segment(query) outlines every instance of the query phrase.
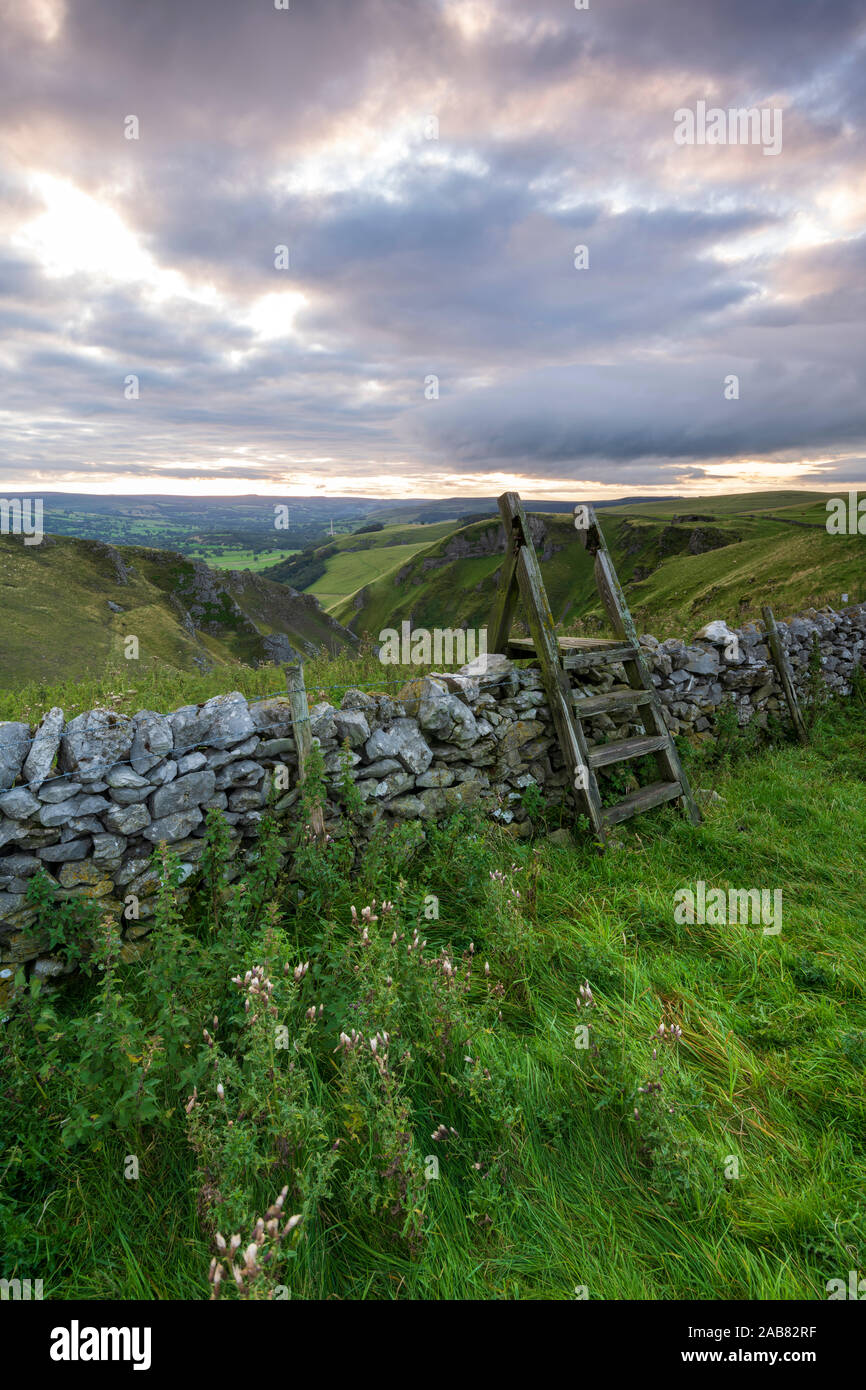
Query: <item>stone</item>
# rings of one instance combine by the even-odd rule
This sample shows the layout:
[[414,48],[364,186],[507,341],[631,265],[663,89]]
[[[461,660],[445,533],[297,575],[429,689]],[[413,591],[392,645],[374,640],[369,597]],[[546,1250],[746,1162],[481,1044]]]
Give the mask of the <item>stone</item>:
[[199,770],[207,765],[207,756],[202,751],[197,751],[182,756],[177,762],[177,775],[182,775]]
[[285,737],[266,740],[259,745],[258,754],[264,758],[278,757],[284,754],[296,752],[295,742],[293,738]]
[[105,797],[82,794],[64,802],[44,805],[40,809],[38,817],[40,824],[46,827],[62,826],[68,822],[71,818],[101,813],[110,807],[112,803]]
[[257,734],[265,734],[273,738],[290,735],[293,728],[291,712],[291,703],[287,697],[272,697],[249,704],[249,712],[253,728]]
[[383,757],[397,758],[406,770],[415,774],[426,771],[433,759],[433,752],[421,735],[417,721],[410,718],[399,719],[389,728],[375,730],[365,745],[366,756],[371,762]]
[[174,739],[174,752],[181,752],[199,745],[224,749],[242,741],[255,732],[253,723],[245,697],[238,691],[216,696],[199,705],[184,707],[168,716]]
[[135,772],[132,767],[123,766],[110,769],[106,775],[105,780],[109,788],[116,789],[135,789],[149,786],[147,778]]
[[724,620],[713,620],[703,626],[696,635],[698,640],[705,640],[721,647],[729,646],[731,642],[737,640],[737,634],[730,629]]
[[241,812],[256,809],[264,803],[264,797],[262,791],[253,789],[238,789],[229,795],[229,807],[234,812]]
[[25,902],[25,898],[23,894],[13,894],[5,892],[0,892],[0,921],[3,921],[22,908]]
[[43,784],[38,791],[39,800],[44,803],[53,804],[67,800],[76,795],[82,790],[82,784],[73,780],[64,778],[55,778]]
[[37,856],[23,853],[13,853],[0,858],[0,873],[9,874],[19,877],[28,877],[37,872],[41,866],[40,861]]
[[134,732],[130,758],[134,771],[140,775],[145,775],[158,765],[173,749],[173,734],[168,718],[154,711],[142,710],[135,714],[133,721]]
[[164,785],[174,780],[177,775],[178,769],[178,762],[172,759],[167,759],[153,769],[148,774],[148,780],[151,786],[159,786]]
[[264,769],[256,762],[249,760],[243,760],[229,764],[217,774],[215,780],[215,787],[218,791],[234,786],[252,786],[261,781],[264,776]]
[[408,714],[416,717],[420,728],[441,740],[462,747],[469,746],[479,738],[475,717],[468,705],[455,694],[445,688],[444,684],[429,677],[424,677],[410,682],[399,692]]
[[361,775],[365,778],[375,778],[380,779],[388,775],[392,772],[398,771],[402,769],[402,765],[398,759],[392,758],[383,758],[363,768]]
[[570,848],[574,849],[574,838],[571,831],[563,827],[549,833],[546,838],[549,843],[557,847]]
[[101,820],[94,816],[89,816],[74,817],[62,826],[61,833],[61,841],[66,841],[84,833],[93,833],[100,834],[103,830]]
[[145,805],[141,803],[126,807],[114,805],[106,812],[103,818],[105,825],[109,831],[128,836],[132,835],[148,826],[151,820],[150,812]]
[[125,788],[121,787],[111,789],[110,794],[112,802],[118,805],[126,806],[144,802],[153,789],[150,784],[142,778],[142,786]]
[[334,722],[336,729],[336,735],[341,744],[347,739],[352,749],[359,747],[365,743],[370,736],[370,728],[366,715],[360,710],[347,710],[341,709],[334,712]]
[[172,843],[188,836],[194,828],[203,822],[203,814],[197,806],[188,811],[173,813],[155,820],[143,831],[144,836],[154,844],[162,842]]
[[185,812],[213,795],[216,781],[214,773],[210,768],[183,776],[160,788],[151,796],[149,804],[152,817],[156,820],[181,812]]
[[25,723],[14,721],[2,721],[0,725],[0,789],[11,788],[21,773],[24,761],[30,746],[30,725]]
[[97,864],[91,858],[80,862],[67,862],[62,865],[57,878],[63,888],[72,888],[86,885],[89,889],[98,890],[87,896],[107,896],[114,889],[111,877],[107,876],[103,867]]
[[70,772],[84,781],[94,781],[103,777],[112,766],[128,759],[133,742],[134,727],[131,719],[112,710],[97,708],[74,718],[68,723],[61,739],[58,764],[61,771]]
[[112,860],[123,854],[126,849],[128,842],[126,836],[106,833],[94,833],[93,838],[93,860]]
[[455,779],[455,774],[448,768],[429,769],[416,777],[416,786],[423,788],[443,788],[452,785]]
[[34,790],[38,789],[49,775],[59,748],[64,725],[64,710],[53,706],[44,717],[37,730],[23,767],[23,779]]
[[336,738],[335,710],[329,703],[323,702],[315,705],[310,711],[310,732],[312,737],[324,742]]
[[358,689],[350,689],[345,692],[341,702],[341,711],[360,711],[369,716],[375,716],[377,711],[377,702],[374,697]]
[[22,786],[0,794],[0,813],[10,818],[18,820],[28,818],[40,809],[40,801]]
[[38,850],[39,858],[45,862],[66,862],[84,859],[89,853],[91,846],[91,839],[88,837],[47,846]]
[[387,798],[396,796],[412,787],[415,780],[411,774],[404,771],[400,771],[390,774],[375,785],[374,795],[379,798]]
[[709,650],[696,647],[687,647],[686,651],[685,670],[694,674],[703,675],[716,675],[719,670],[719,658],[715,650]]
[[229,750],[207,752],[207,765],[215,771],[243,757],[248,757],[255,753],[259,746],[258,735],[253,735],[242,743],[234,746]]

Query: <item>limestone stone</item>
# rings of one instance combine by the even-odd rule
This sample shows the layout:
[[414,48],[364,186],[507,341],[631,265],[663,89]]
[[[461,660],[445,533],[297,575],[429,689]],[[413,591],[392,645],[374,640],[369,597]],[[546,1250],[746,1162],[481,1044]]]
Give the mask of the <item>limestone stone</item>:
[[43,718],[37,730],[23,766],[23,780],[34,790],[38,789],[49,775],[59,748],[64,725],[64,711],[57,707],[52,707]]

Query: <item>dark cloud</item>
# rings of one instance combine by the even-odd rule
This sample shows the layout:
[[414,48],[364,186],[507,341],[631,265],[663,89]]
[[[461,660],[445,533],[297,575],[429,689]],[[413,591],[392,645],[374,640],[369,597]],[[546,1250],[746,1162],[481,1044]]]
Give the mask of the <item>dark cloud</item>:
[[[578,12],[564,0],[417,0],[318,0],[286,10],[226,0],[56,0],[61,26],[51,37],[52,2],[34,9],[0,0],[6,55],[0,59],[0,230],[9,244],[0,261],[1,477],[54,468],[98,477],[186,466],[223,478],[213,460],[250,450],[237,476],[277,482],[293,455],[332,457],[334,474],[514,469],[539,478],[595,475],[627,486],[702,479],[713,460],[827,458],[827,469],[862,469],[864,380],[863,96],[856,59],[864,38],[863,7],[851,0],[792,8],[789,0],[612,0]],[[702,97],[723,106],[770,102],[784,106],[784,152],[769,159],[758,149],[678,149],[672,142],[673,111]],[[32,234],[45,204],[33,174],[56,177],[116,212],[139,246],[138,270],[87,261],[71,211]],[[724,402],[721,382],[730,371],[741,375],[741,400]],[[123,401],[126,374],[140,375],[140,400]],[[138,115],[142,139],[123,140],[123,118]],[[274,269],[274,247],[290,245],[291,270]],[[440,400],[424,400],[424,379],[438,376]],[[574,269],[576,245],[588,246],[589,269]],[[266,301],[287,291],[304,300]]]

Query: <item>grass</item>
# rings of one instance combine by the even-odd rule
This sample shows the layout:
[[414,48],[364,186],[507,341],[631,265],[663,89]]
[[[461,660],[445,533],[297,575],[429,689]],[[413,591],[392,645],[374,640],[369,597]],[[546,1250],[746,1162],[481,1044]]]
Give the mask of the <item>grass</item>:
[[[864,601],[863,538],[826,534],[825,494],[782,492],[605,508],[597,513],[628,603],[640,631],[664,637],[694,635],[708,620],[723,617],[735,625],[760,619],[762,604],[771,603],[779,620],[810,607],[841,606],[846,593],[850,604]],[[493,606],[501,554],[486,554],[490,533],[499,527],[498,517],[459,529],[460,540],[480,553],[452,558],[456,527],[407,561],[399,583],[393,573],[370,583],[361,602],[346,599],[331,608],[334,617],[357,632],[396,627],[410,615],[415,626],[486,625]],[[544,513],[545,541],[538,555],[554,620],[568,632],[607,629],[590,564],[577,538],[571,517]],[[699,544],[716,546],[692,554],[689,547],[697,532]]]
[[289,556],[299,553],[297,549],[254,550],[247,548],[228,549],[224,546],[214,548],[203,545],[187,551],[189,557],[204,560],[211,568],[234,570],[248,569],[254,572],[262,571]]
[[[168,917],[161,965],[146,956],[119,970],[116,987],[146,1035],[106,1050],[110,1067],[130,1070],[117,1086],[145,1087],[179,1037],[197,1038],[217,1009],[228,1100],[239,1130],[231,1148],[206,1070],[196,1129],[182,1111],[191,1084],[164,1067],[155,1119],[104,1124],[69,1149],[61,1142],[64,1120],[79,1102],[99,1017],[94,983],[82,981],[53,1002],[55,1021],[31,1036],[32,1021],[7,1024],[11,1044],[34,1078],[5,1072],[0,1170],[3,1275],[45,1277],[47,1297],[206,1298],[212,1222],[240,1231],[289,1183],[289,1209],[306,1214],[279,1276],[297,1298],[570,1299],[584,1286],[592,1299],[824,1299],[826,1282],[866,1263],[864,1120],[866,864],[866,711],[853,700],[819,719],[811,748],[779,745],[725,767],[693,761],[693,781],[720,794],[697,830],[668,810],[631,822],[601,858],[585,843],[561,846],[463,819],[429,830],[424,844],[406,827],[349,866],[345,840],[294,857],[292,875],[278,878],[264,920],[214,932],[206,910],[189,905],[177,939]],[[276,997],[299,1047],[291,1062],[275,1053],[262,1071],[268,1028],[243,1051],[244,1013],[218,982],[267,958],[311,961],[309,977]],[[784,909],[779,937],[751,927],[676,924],[674,892],[701,879],[713,886],[782,888]],[[364,1034],[389,1027],[391,1057],[410,1051],[388,1080],[359,1054],[343,1055],[337,1036],[354,1022]],[[409,936],[417,922],[428,941],[429,967],[416,969],[388,940],[395,920]],[[392,898],[396,914],[370,926],[370,947],[362,946],[349,908]],[[472,977],[466,994],[451,989],[441,968],[441,952]],[[683,1028],[678,1044],[659,1044],[659,1021]],[[159,989],[170,994],[172,1032],[159,1023]],[[440,1177],[412,1186],[432,1150]],[[140,1180],[123,1179],[124,1155],[139,1155]],[[302,1011],[323,1001],[323,1020],[307,1028]],[[592,1049],[574,1047],[578,1024],[588,1024]],[[577,1007],[584,980],[591,984],[594,1008]],[[661,1061],[661,1092],[641,1092]],[[456,1132],[443,1143],[430,1138],[440,1123]]]

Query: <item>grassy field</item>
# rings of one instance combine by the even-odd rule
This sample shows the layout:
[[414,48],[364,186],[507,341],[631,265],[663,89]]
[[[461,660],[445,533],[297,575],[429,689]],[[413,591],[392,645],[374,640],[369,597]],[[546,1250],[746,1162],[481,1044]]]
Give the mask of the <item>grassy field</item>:
[[220,569],[239,570],[249,569],[255,572],[268,568],[288,556],[300,553],[294,549],[279,549],[256,551],[249,549],[226,550],[222,548],[218,551],[213,548],[202,546],[188,551],[190,558],[204,560],[209,566]]
[[[258,1298],[280,1283],[296,1298],[456,1299],[641,1299],[826,1299],[826,1282],[866,1263],[864,1118],[866,859],[866,709],[852,701],[819,721],[810,749],[782,745],[720,766],[693,762],[693,781],[720,794],[697,830],[667,810],[630,823],[602,858],[586,844],[553,845],[541,820],[530,842],[465,817],[427,831],[426,841],[409,825],[352,860],[350,801],[343,835],[321,849],[297,840],[290,874],[275,872],[269,845],[240,891],[221,886],[225,855],[212,832],[209,876],[181,915],[174,905],[170,861],[151,951],[121,965],[109,940],[95,948],[99,969],[56,996],[33,995],[6,1024],[7,1065],[0,1100],[0,1274],[43,1276],[46,1298],[206,1298],[216,1230],[249,1241],[254,1223],[286,1184],[285,1211],[301,1218],[252,1289]],[[713,886],[783,890],[783,929],[676,924],[674,894],[701,879]],[[271,982],[274,1014],[243,1004],[257,966]],[[129,1154],[140,1162],[137,1182],[123,1177]],[[352,917],[376,899],[366,931]],[[278,1023],[293,1043],[284,1051],[275,1040]]]
[[[866,600],[866,537],[827,534],[824,494],[782,492],[603,508],[598,516],[638,629],[661,637],[691,636],[708,620],[721,617],[734,624],[760,619],[762,604],[771,604],[780,620],[811,606],[839,606]],[[395,573],[370,585],[360,602],[343,600],[331,609],[333,616],[356,632],[377,635],[407,618],[424,627],[482,626],[489,620],[502,555],[489,552],[500,522],[493,518],[443,535],[407,563],[398,583]],[[568,516],[544,514],[545,537],[539,557],[553,616],[565,633],[606,628],[591,568]]]

